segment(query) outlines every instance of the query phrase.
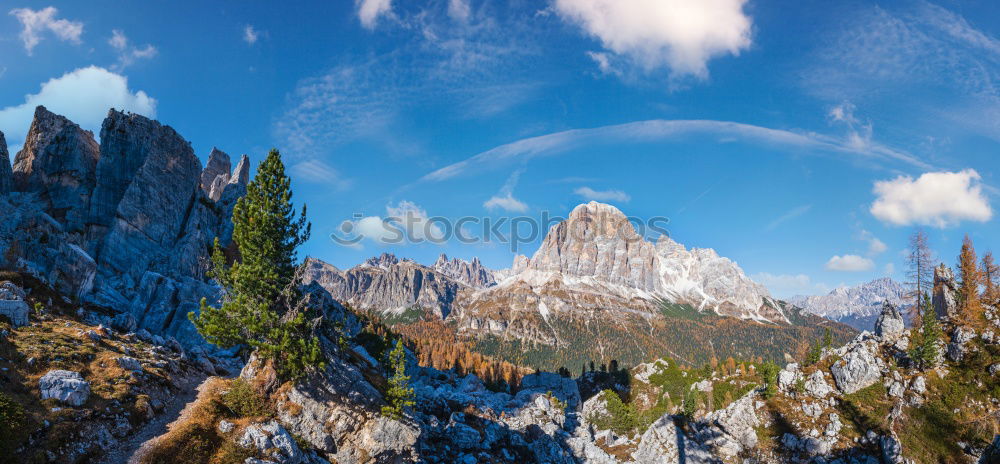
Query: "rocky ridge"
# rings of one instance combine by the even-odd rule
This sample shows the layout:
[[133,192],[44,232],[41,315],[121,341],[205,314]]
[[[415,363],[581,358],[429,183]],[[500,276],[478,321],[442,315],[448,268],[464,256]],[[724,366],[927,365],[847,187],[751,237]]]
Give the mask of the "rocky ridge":
[[[0,169],[0,208],[6,219],[0,227],[0,264],[5,268],[27,272],[80,301],[124,314],[130,325],[192,344],[203,343],[185,316],[190,311],[197,311],[201,297],[215,298],[216,289],[206,281],[205,272],[209,248],[216,236],[225,247],[231,240],[232,228],[230,218],[237,199],[245,193],[250,166],[245,156],[233,174],[228,173],[228,156],[214,150],[205,170],[187,142],[170,127],[138,115],[111,110],[102,125],[99,145],[88,131],[40,106],[37,110],[23,148],[16,155],[9,183],[5,171]],[[215,191],[204,191],[201,179],[214,176]]]
[[800,307],[813,314],[849,325],[858,330],[873,330],[884,303],[889,303],[908,310],[908,304],[905,300],[906,291],[901,284],[888,277],[884,277],[853,287],[840,287],[825,295],[806,296],[800,295],[789,298],[788,302]]

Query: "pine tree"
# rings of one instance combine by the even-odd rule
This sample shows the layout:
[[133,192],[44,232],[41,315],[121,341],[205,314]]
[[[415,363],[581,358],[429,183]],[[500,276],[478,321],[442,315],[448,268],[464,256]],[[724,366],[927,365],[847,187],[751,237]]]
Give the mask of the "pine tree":
[[832,348],[833,341],[832,338],[832,333],[828,326],[827,328],[824,329],[823,344],[823,349],[828,349]]
[[810,347],[804,364],[808,367],[817,363],[821,360],[823,347],[818,340]]
[[777,394],[777,381],[779,369],[777,365],[771,362],[766,362],[761,367],[761,373],[764,383],[764,397],[768,399],[771,398]]
[[908,280],[906,284],[911,288],[907,296],[913,299],[912,312],[914,318],[919,316],[921,299],[925,293],[932,291],[933,283],[933,255],[928,245],[927,235],[921,230],[917,230],[910,238],[910,252],[907,259],[909,269],[907,275]]
[[255,349],[262,358],[275,360],[278,371],[284,377],[296,377],[304,373],[306,366],[322,364],[318,340],[313,336],[304,314],[296,308],[299,301],[296,275],[296,248],[309,239],[310,225],[306,220],[305,205],[297,219],[291,201],[290,179],[286,176],[279,152],[273,149],[259,166],[255,178],[247,185],[247,192],[235,205],[233,215],[233,241],[239,252],[239,258],[230,266],[216,238],[209,274],[223,289],[221,306],[215,308],[202,299],[200,314],[189,313],[188,317],[208,342],[224,347],[242,346],[246,349]]
[[919,326],[913,329],[911,333],[911,337],[909,355],[919,369],[925,369],[935,364],[940,357],[939,341],[942,335],[942,331],[938,322],[929,296],[924,295],[922,317],[918,320]]
[[972,324],[982,318],[983,308],[980,301],[979,288],[982,278],[982,273],[978,266],[979,262],[971,239],[966,235],[964,239],[958,265],[960,278],[958,293],[959,307],[959,320],[965,324]]
[[382,407],[381,411],[383,415],[396,420],[401,418],[405,408],[415,405],[413,388],[409,386],[410,377],[405,374],[406,370],[406,358],[405,351],[403,347],[402,340],[397,340],[394,348],[389,354],[387,363],[393,373],[389,379],[389,388],[386,394],[386,400],[388,405]]
[[984,290],[982,299],[984,303],[994,306],[1000,305],[1000,265],[997,265],[993,257],[992,252],[987,252],[982,259],[982,273]]

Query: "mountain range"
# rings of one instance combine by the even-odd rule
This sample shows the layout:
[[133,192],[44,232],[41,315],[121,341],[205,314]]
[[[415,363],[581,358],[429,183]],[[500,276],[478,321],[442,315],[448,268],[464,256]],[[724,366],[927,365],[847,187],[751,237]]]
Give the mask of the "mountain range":
[[906,299],[906,290],[903,285],[888,277],[884,277],[852,287],[842,286],[825,295],[808,296],[800,295],[789,298],[787,301],[813,314],[848,325],[860,331],[867,330],[871,332],[884,304],[889,303],[904,309],[903,314],[909,313],[905,309],[913,304]]
[[431,320],[444,322],[459,335],[473,342],[477,350],[519,364],[550,369],[612,359],[632,364],[662,356],[671,356],[692,364],[701,364],[714,357],[762,357],[776,359],[798,354],[827,327],[839,338],[848,338],[851,328],[814,316],[773,298],[765,287],[749,279],[736,263],[710,249],[689,249],[665,235],[654,243],[639,237],[623,212],[610,205],[593,202],[577,206],[564,221],[552,227],[533,257],[517,256],[509,269],[492,272],[477,261],[449,260],[443,254],[431,267],[385,254],[346,271],[310,258],[305,280],[318,282],[332,295],[359,310],[377,314],[391,324],[407,324]]

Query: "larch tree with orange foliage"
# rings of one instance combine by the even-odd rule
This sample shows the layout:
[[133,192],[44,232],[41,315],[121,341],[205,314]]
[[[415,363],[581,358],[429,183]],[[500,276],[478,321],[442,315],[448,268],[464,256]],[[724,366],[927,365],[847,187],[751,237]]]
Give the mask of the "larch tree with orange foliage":
[[982,281],[982,274],[972,240],[966,235],[964,239],[958,264],[960,280],[958,292],[959,302],[959,321],[967,326],[983,318],[983,309],[980,299],[979,288]]

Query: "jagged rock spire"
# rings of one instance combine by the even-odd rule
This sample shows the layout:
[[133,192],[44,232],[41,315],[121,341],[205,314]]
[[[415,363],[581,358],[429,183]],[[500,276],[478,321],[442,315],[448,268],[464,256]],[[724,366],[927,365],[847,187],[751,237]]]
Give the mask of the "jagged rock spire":
[[38,106],[23,147],[16,155],[13,166],[13,187],[16,191],[37,193],[45,203],[46,212],[70,231],[83,231],[92,191],[96,182],[95,172],[100,156],[100,150],[91,132],[84,130],[63,116],[50,112],[43,106]]
[[[231,163],[229,155],[224,152],[213,147],[205,167],[201,174],[200,183],[202,190],[211,197],[213,196],[213,187],[217,182],[224,184],[228,182],[231,168]],[[217,195],[212,200],[218,200],[218,196],[221,196],[221,190],[218,190]]]
[[6,195],[12,191],[13,183],[13,175],[8,152],[7,146],[3,132],[0,130],[0,195]]

